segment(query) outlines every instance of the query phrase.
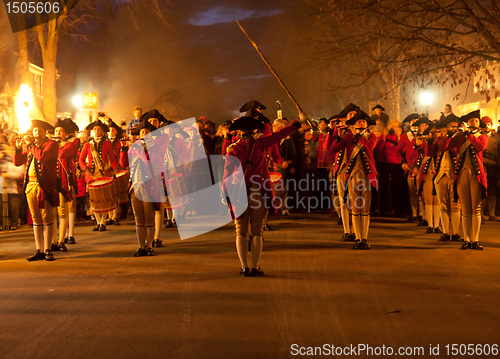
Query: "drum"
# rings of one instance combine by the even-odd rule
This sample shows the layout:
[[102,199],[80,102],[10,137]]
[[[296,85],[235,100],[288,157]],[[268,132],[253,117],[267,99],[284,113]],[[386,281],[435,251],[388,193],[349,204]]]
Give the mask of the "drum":
[[285,188],[283,180],[281,174],[276,172],[270,172],[270,176],[272,184],[273,197],[278,198],[283,198],[285,195]]
[[165,207],[170,210],[177,209],[186,206],[189,202],[187,188],[185,183],[184,178],[182,173],[169,174],[168,186],[168,190],[172,199],[171,202],[166,195],[166,202]]
[[129,179],[129,172],[126,170],[122,170],[124,171],[119,171],[116,175],[116,177],[113,182],[114,186],[115,196],[118,203],[119,204],[128,203],[129,199],[128,195]]
[[89,195],[89,203],[93,211],[97,213],[105,213],[113,210],[117,207],[114,188],[113,182],[113,178],[107,177],[104,177],[92,180],[88,183]]

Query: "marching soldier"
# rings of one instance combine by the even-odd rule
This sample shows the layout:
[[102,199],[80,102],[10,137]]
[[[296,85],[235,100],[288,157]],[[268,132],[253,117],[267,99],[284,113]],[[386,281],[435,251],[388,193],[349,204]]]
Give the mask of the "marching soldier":
[[[92,131],[93,135],[92,139],[85,144],[80,154],[79,161],[80,167],[85,174],[85,182],[88,184],[91,180],[103,177],[110,177],[114,176],[114,172],[112,171],[118,169],[118,163],[113,150],[111,142],[104,137],[104,133],[109,131],[108,126],[98,120],[88,125],[85,129],[88,131]],[[93,230],[96,231],[106,231],[105,218],[101,213],[93,212],[96,219],[96,225]]]
[[[110,119],[108,119],[109,136],[109,140],[111,143],[113,151],[118,161],[120,155],[121,145],[120,140],[122,137],[123,132],[121,128],[114,122]],[[120,225],[118,218],[118,207],[112,211],[108,212],[109,219],[106,221],[106,225]],[[126,212],[126,205],[121,208],[125,207],[125,214]]]
[[479,242],[479,236],[481,221],[481,200],[486,198],[487,184],[486,174],[483,165],[483,159],[482,152],[487,148],[487,137],[480,132],[479,128],[485,126],[480,119],[480,109],[458,118],[463,130],[451,139],[450,147],[457,149],[457,154],[455,172],[455,186],[456,190],[455,194],[460,200],[462,215],[462,224],[464,232],[464,242],[460,249],[473,249],[482,250],[483,246]]
[[365,112],[358,110],[355,115],[346,121],[346,125],[354,126],[351,132],[337,135],[333,146],[333,150],[345,150],[346,167],[344,180],[348,189],[349,200],[352,213],[352,223],[356,238],[353,249],[369,249],[370,245],[367,241],[370,222],[371,194],[372,187],[378,188],[377,175],[373,154],[373,150],[377,143],[376,136],[368,131],[368,127],[375,124]]
[[435,174],[437,154],[437,152],[433,150],[433,143],[440,134],[439,129],[434,125],[430,126],[423,133],[418,135],[415,146],[418,147],[418,152],[424,155],[422,160],[417,179],[418,185],[418,192],[423,198],[425,205],[426,216],[428,223],[428,227],[426,233],[443,233],[439,227],[440,211],[438,198],[435,193],[433,178]]
[[58,143],[59,147],[57,169],[59,178],[61,178],[61,187],[59,193],[59,205],[57,209],[57,213],[59,217],[59,241],[56,240],[55,231],[52,246],[52,251],[57,250],[66,252],[67,248],[65,242],[68,226],[69,207],[75,206],[75,184],[71,166],[78,149],[76,148],[74,143],[66,140],[67,134],[71,132],[71,128],[63,121],[59,119],[55,122],[54,140]]
[[[27,169],[24,184],[24,190],[26,194],[28,205],[32,215],[36,250],[34,254],[26,259],[29,261],[42,260],[53,261],[55,259],[51,250],[51,245],[54,229],[54,207],[59,206],[59,199],[57,185],[57,169],[58,147],[57,143],[46,138],[46,132],[50,130],[54,130],[53,126],[44,121],[38,120],[32,120],[32,125],[28,132],[33,133],[27,135],[22,139],[16,140],[16,151],[14,159],[14,165],[19,166],[26,164]],[[23,152],[23,143],[26,144],[26,150]]]
[[76,150],[75,154],[72,159],[68,163],[69,169],[67,174],[71,173],[70,184],[73,189],[73,200],[69,203],[68,210],[68,225],[67,238],[65,239],[65,243],[72,244],[76,243],[74,236],[74,230],[77,213],[77,203],[76,196],[78,192],[78,186],[77,169],[76,164],[78,163],[79,153],[81,142],[80,138],[76,137],[76,134],[79,130],[79,128],[74,121],[71,120],[71,118],[67,118],[63,121],[70,130],[65,141],[72,142]]
[[169,136],[165,134],[153,137],[150,133],[156,130],[156,126],[146,120],[139,123],[141,124],[130,132],[132,135],[139,136],[140,140],[136,141],[130,148],[126,147],[126,141],[123,141],[123,145],[121,148],[120,161],[121,167],[130,167],[131,175],[130,197],[135,219],[136,231],[139,247],[137,251],[133,254],[134,257],[154,255],[153,246],[155,233],[155,211],[162,205],[156,201],[163,196],[164,198],[164,190],[161,176],[152,174],[151,178],[148,178],[149,168],[156,168],[160,169],[164,168],[163,157],[169,144]]
[[400,137],[397,150],[399,155],[402,167],[407,176],[407,182],[409,191],[411,208],[412,214],[408,221],[413,222],[417,220],[421,220],[421,217],[417,217],[419,208],[419,200],[416,183],[416,175],[418,172],[414,170],[416,166],[416,162],[418,159],[418,152],[414,149],[415,139],[419,129],[414,125],[419,119],[420,117],[416,112],[406,117],[403,123],[410,123],[411,129]]
[[336,157],[334,173],[334,177],[337,179],[336,186],[340,203],[340,210],[344,232],[342,239],[342,241],[355,241],[356,234],[351,234],[350,227],[350,217],[346,194],[347,188],[345,180],[347,164],[346,149],[333,146],[335,138],[342,138],[351,131],[346,125],[349,120],[356,115],[359,110],[358,106],[352,103],[348,104],[338,116],[340,122],[331,130],[327,140],[328,157],[332,159]]
[[[231,146],[231,155],[226,156],[223,185],[223,190],[226,190],[226,181],[237,168],[240,162],[244,173],[244,177],[246,192],[248,196],[248,206],[242,216],[235,218],[236,240],[236,246],[241,265],[240,275],[245,277],[254,276],[261,276],[265,273],[260,269],[259,262],[263,244],[263,232],[267,210],[271,208],[273,198],[269,171],[266,160],[266,150],[275,145],[302,126],[296,122],[273,134],[266,136],[255,135],[254,130],[264,130],[264,124],[260,121],[253,117],[244,116],[238,119],[230,126],[229,131],[240,130],[240,140]],[[248,233],[252,238],[251,242],[252,264],[249,270],[247,259],[248,251],[247,237]],[[239,161],[234,161],[235,156]]]
[[[458,118],[452,113],[447,116],[442,116],[437,125],[441,132],[441,135],[433,144],[431,155],[437,154],[435,175],[433,180],[440,207],[440,213],[441,223],[443,227],[443,233],[440,238],[440,241],[461,241],[462,239],[459,233],[460,219],[460,209],[459,202],[454,200],[455,196],[454,181],[454,175],[456,151],[450,145],[451,139],[457,134],[458,124]],[[450,230],[450,219],[451,221],[451,233]]]

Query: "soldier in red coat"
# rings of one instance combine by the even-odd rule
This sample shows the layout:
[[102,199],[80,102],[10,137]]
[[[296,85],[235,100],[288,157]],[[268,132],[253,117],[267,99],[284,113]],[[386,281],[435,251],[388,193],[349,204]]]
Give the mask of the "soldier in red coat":
[[[414,148],[415,138],[419,129],[413,125],[420,117],[416,112],[406,117],[403,123],[410,123],[411,129],[409,132],[405,133],[400,137],[397,150],[402,167],[406,174],[410,197],[410,201],[412,214],[408,221],[413,222],[417,220],[419,208],[419,202],[416,183],[416,175],[419,171],[414,171],[418,157],[418,154]],[[423,214],[423,204],[422,202],[420,214]]]
[[[112,145],[112,148],[116,158],[118,160],[120,156],[121,144],[120,139],[122,138],[123,132],[121,128],[111,119],[108,118],[108,127],[109,129],[108,138]],[[120,225],[118,217],[118,207],[112,211],[108,212],[108,220],[106,221],[106,225]],[[127,207],[125,203],[125,206],[121,206],[122,210],[126,213]]]
[[462,225],[464,233],[464,242],[461,249],[473,249],[482,250],[483,248],[479,241],[479,236],[481,221],[481,200],[486,198],[487,184],[486,174],[484,169],[482,152],[487,148],[487,137],[479,131],[480,127],[485,127],[480,118],[480,109],[459,118],[462,130],[450,140],[450,146],[456,149],[457,153],[455,171],[455,195],[459,197],[462,213]]
[[59,240],[57,241],[54,230],[54,237],[52,241],[52,251],[57,250],[66,252],[67,248],[65,244],[66,235],[68,227],[68,223],[69,207],[73,206],[75,199],[75,185],[71,165],[77,152],[77,149],[74,143],[66,140],[67,133],[71,132],[71,128],[67,126],[68,125],[59,119],[55,122],[54,140],[58,143],[59,147],[57,169],[58,175],[61,179],[61,186],[59,194],[59,206],[57,209],[57,213],[59,217]]
[[340,134],[335,137],[335,142],[332,146],[334,150],[341,150],[345,149],[345,157],[347,165],[344,179],[348,190],[349,198],[352,214],[352,221],[353,227],[356,237],[356,242],[352,247],[356,249],[369,249],[370,245],[367,241],[370,222],[371,194],[372,187],[378,189],[378,184],[377,175],[373,153],[377,140],[375,134],[369,132],[367,127],[376,124],[364,111],[359,110],[351,119],[346,122],[346,125],[354,126],[352,131],[344,135]]
[[[162,178],[161,174],[166,172],[163,161],[164,155],[169,145],[169,135],[165,134],[158,136],[154,136],[150,133],[158,129],[155,126],[146,120],[141,122],[130,134],[140,137],[130,148],[126,147],[125,140],[121,148],[120,159],[120,163],[122,167],[130,167],[130,176],[131,185],[129,189],[132,207],[134,214],[136,227],[136,231],[139,247],[137,251],[133,254],[134,257],[145,256],[154,256],[153,248],[155,240],[155,212],[163,206],[156,201],[165,196]],[[157,173],[149,173],[152,167]]]
[[[118,170],[118,163],[112,147],[111,142],[104,137],[104,133],[109,131],[108,127],[99,120],[86,126],[86,130],[93,132],[93,138],[85,144],[80,154],[79,160],[80,168],[85,174],[85,182],[88,184],[91,180],[103,177],[110,177],[114,176],[114,170]],[[104,216],[100,213],[93,212],[97,223],[93,230],[96,231],[105,231],[106,229]]]
[[77,169],[76,165],[78,161],[81,142],[80,138],[76,137],[76,134],[79,130],[79,128],[74,121],[71,120],[71,118],[67,118],[63,121],[70,130],[67,134],[66,141],[73,143],[76,150],[75,154],[71,160],[68,160],[68,165],[69,167],[68,174],[70,174],[70,179],[69,183],[73,190],[73,200],[69,203],[68,210],[68,227],[67,236],[64,243],[72,244],[76,243],[74,236],[74,230],[77,212],[77,203],[76,196],[78,192],[78,186]]
[[344,232],[342,239],[342,241],[354,241],[356,236],[350,232],[350,217],[346,194],[347,188],[345,181],[345,176],[347,165],[345,152],[346,152],[345,148],[341,149],[338,145],[334,145],[336,137],[341,138],[352,131],[346,125],[346,121],[350,120],[359,111],[359,107],[351,102],[342,111],[338,116],[339,121],[335,127],[331,130],[329,135],[327,138],[327,157],[331,162],[335,157],[335,162],[333,176],[336,180],[336,188],[338,192],[338,196],[340,201],[340,210]]
[[[458,118],[452,113],[447,116],[442,116],[437,125],[441,132],[441,136],[433,143],[431,155],[437,154],[435,173],[433,180],[440,207],[440,216],[443,229],[443,233],[440,238],[440,241],[461,241],[462,239],[459,233],[460,221],[460,207],[458,202],[454,200],[455,196],[454,183],[454,174],[456,150],[449,145],[451,140],[457,134],[458,124]],[[450,219],[451,221],[451,230],[450,227]]]
[[[27,258],[28,261],[41,260],[53,261],[54,257],[51,250],[51,245],[54,229],[54,207],[59,206],[59,199],[57,185],[57,168],[58,146],[56,142],[49,140],[46,136],[46,131],[55,129],[50,124],[40,120],[32,120],[32,125],[29,131],[32,135],[27,135],[16,142],[16,151],[14,159],[14,165],[19,166],[26,164],[27,169],[24,184],[24,190],[26,194],[28,204],[33,220],[33,226],[36,248],[35,254]],[[23,151],[23,143],[26,143],[26,150]]]
[[[240,162],[244,173],[245,186],[248,197],[248,206],[243,214],[234,220],[236,232],[236,246],[241,265],[241,276],[260,276],[264,274],[259,265],[260,256],[262,251],[263,241],[262,235],[267,211],[273,206],[273,198],[271,181],[267,163],[266,150],[275,145],[301,127],[300,122],[295,122],[279,131],[267,136],[255,135],[254,130],[263,130],[264,126],[262,122],[253,117],[244,116],[238,119],[230,126],[229,131],[240,130],[240,140],[231,146],[226,157],[223,181],[223,190],[226,190],[226,182],[237,168]],[[252,237],[251,245],[252,259],[251,269],[249,269],[247,262],[248,249],[247,234]],[[240,161],[235,161],[235,157]]]

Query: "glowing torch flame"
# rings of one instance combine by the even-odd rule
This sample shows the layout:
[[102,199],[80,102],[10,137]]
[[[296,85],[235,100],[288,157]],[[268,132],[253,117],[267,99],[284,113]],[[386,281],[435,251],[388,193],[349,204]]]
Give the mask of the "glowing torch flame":
[[29,113],[33,106],[33,95],[28,85],[22,84],[16,99],[15,108],[20,132],[25,133],[31,126],[30,114]]

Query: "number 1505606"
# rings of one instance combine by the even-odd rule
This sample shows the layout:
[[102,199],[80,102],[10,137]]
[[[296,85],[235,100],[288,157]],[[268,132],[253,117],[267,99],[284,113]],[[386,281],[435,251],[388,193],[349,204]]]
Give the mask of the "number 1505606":
[[498,355],[499,351],[498,344],[492,344],[494,345],[486,344],[449,344],[445,346],[448,355],[460,355],[462,356],[467,355],[476,356],[487,355],[485,356],[492,355]]
[[60,5],[59,2],[49,2],[51,1],[44,2],[41,1],[37,2],[6,2],[6,8],[8,13],[12,13],[17,14],[17,13],[24,14],[44,14],[59,13],[60,9]]

